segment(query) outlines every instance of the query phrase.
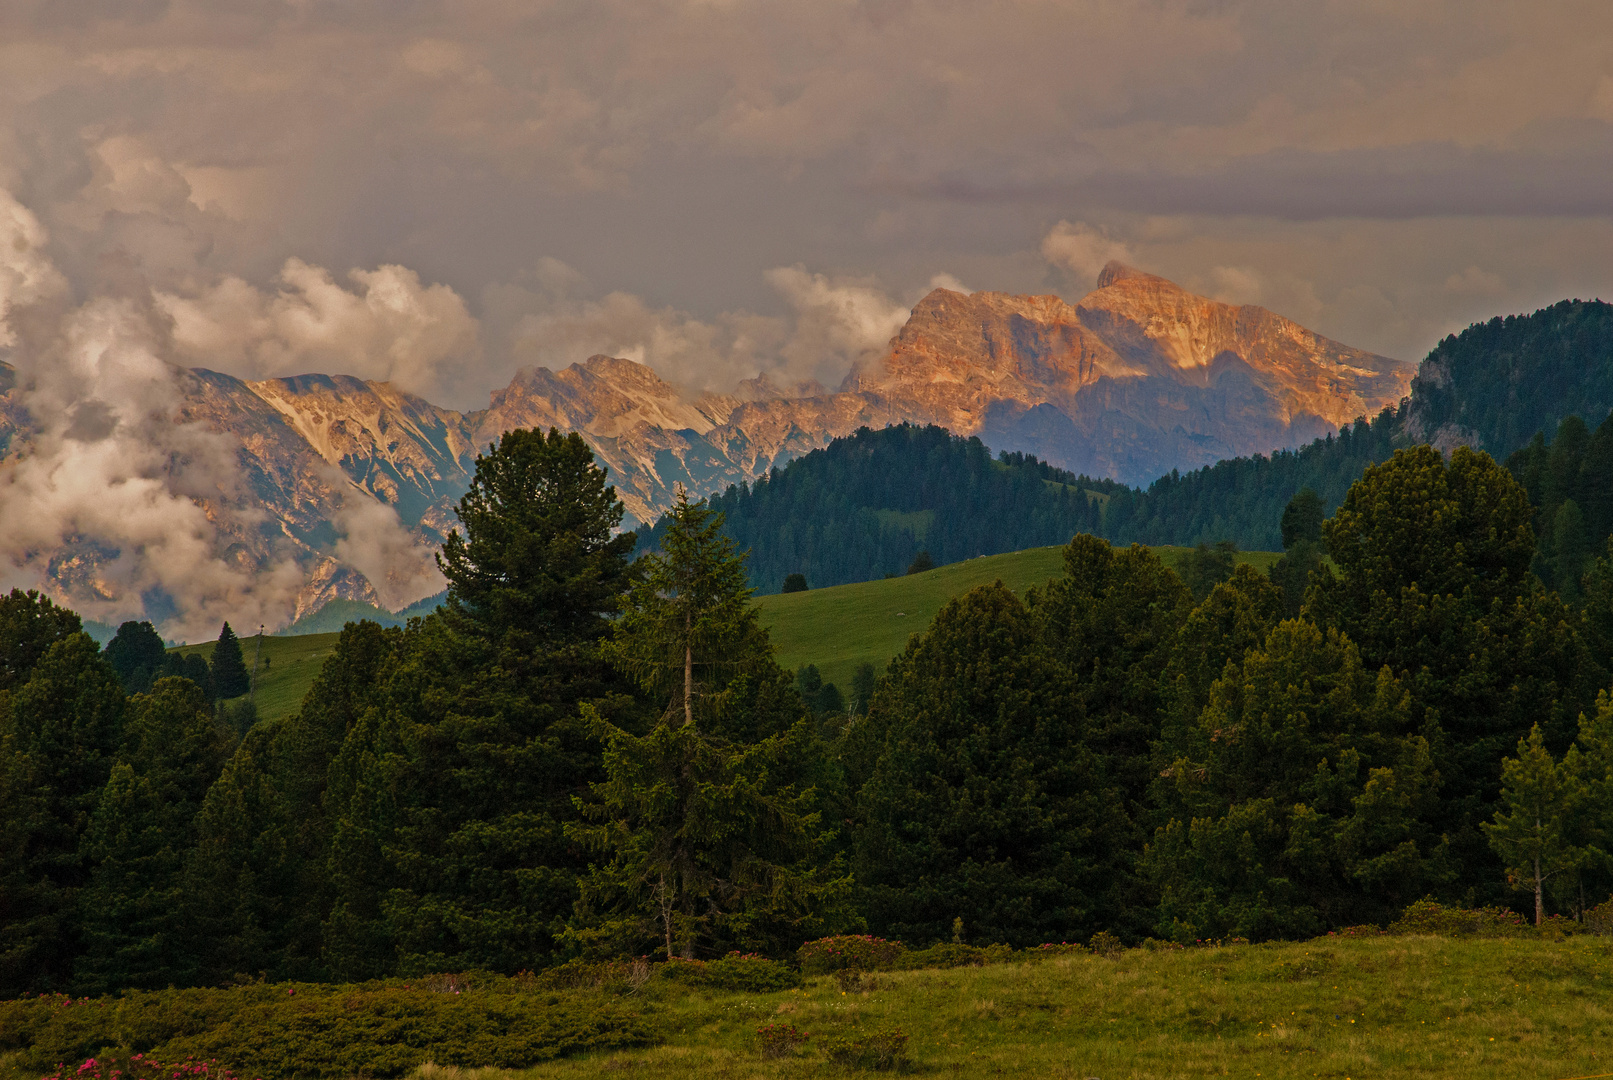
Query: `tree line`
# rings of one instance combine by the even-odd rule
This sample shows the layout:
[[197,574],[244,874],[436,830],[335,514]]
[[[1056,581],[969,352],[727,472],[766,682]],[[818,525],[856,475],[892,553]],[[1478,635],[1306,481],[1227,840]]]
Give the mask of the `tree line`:
[[442,608],[401,628],[349,623],[297,714],[236,735],[187,676],[165,674],[131,695],[72,613],[31,592],[0,599],[0,995],[290,979],[351,981],[437,971],[534,969],[573,957],[782,955],[823,934],[865,931],[917,945],[953,939],[1020,946],[1091,938],[1288,938],[1388,919],[1424,895],[1471,907],[1520,901],[1573,915],[1613,892],[1613,707],[1606,619],[1567,603],[1534,573],[1533,513],[1524,486],[1484,453],[1410,448],[1367,470],[1328,519],[1316,498],[1296,498],[1283,516],[1288,568],[1268,576],[1240,566],[1200,598],[1151,552],[1079,533],[1065,546],[1063,574],[1020,598],[998,583],[958,597],[850,702],[804,699],[797,674],[779,668],[753,605],[743,559],[712,506],[680,496],[654,554],[636,560],[615,493],[579,436],[512,431],[481,457],[440,562],[450,588]]

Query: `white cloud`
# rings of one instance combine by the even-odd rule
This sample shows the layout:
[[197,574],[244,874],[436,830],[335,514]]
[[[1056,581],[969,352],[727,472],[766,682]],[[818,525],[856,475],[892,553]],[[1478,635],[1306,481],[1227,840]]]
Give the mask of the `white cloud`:
[[352,289],[337,283],[327,270],[290,258],[279,273],[280,290],[271,296],[233,275],[191,297],[158,292],[157,301],[173,320],[177,354],[191,364],[218,368],[253,379],[317,372],[390,382],[407,391],[438,400],[458,392],[468,376],[480,380],[481,353],[478,324],[454,290],[439,284],[424,286],[415,272],[399,265],[383,265],[372,271],[353,269],[348,274]]
[[1092,287],[1103,267],[1112,260],[1130,263],[1134,258],[1129,248],[1103,231],[1081,222],[1062,220],[1042,239],[1041,252],[1046,260],[1071,272],[1078,284],[1085,288]]

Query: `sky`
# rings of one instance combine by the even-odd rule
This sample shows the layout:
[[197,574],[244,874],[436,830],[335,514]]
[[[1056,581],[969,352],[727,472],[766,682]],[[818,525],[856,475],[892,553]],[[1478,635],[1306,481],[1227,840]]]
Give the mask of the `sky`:
[[600,351],[643,359],[690,388],[725,388],[760,371],[833,385],[858,354],[888,338],[914,301],[934,285],[1081,296],[1113,256],[1220,299],[1261,304],[1345,343],[1413,361],[1470,321],[1613,290],[1613,13],[1596,2],[1152,0],[1005,2],[718,0],[107,2],[12,0],[0,12],[0,186],[45,237],[40,249],[80,304],[99,295],[143,295],[165,324],[164,358],[252,377],[332,370],[391,380],[452,407],[478,407],[522,365],[561,366]]
[[[727,390],[748,377],[831,387],[899,330],[912,304],[934,287],[1082,296],[1115,258],[1227,302],[1260,304],[1344,343],[1410,361],[1474,320],[1535,309],[1563,298],[1613,297],[1613,17],[1606,0],[617,0],[9,0],[0,7],[0,357],[18,372],[10,406],[33,418],[29,447],[0,465],[0,588],[83,578],[73,602],[103,621],[167,609],[166,634],[212,636],[221,617],[282,625],[304,571],[288,560],[252,567],[231,556],[218,531],[245,484],[227,436],[181,421],[180,367],[202,366],[250,379],[316,372],[385,380],[451,408],[478,409],[523,366],[562,367],[599,352],[641,360],[689,391]],[[334,521],[339,547],[375,581],[404,580],[389,605],[436,589],[429,552],[378,502]],[[81,565],[55,552],[101,552]]]

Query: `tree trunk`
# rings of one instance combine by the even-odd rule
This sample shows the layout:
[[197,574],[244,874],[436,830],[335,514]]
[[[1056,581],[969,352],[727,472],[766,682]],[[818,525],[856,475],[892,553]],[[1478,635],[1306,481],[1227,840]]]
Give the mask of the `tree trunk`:
[[1543,880],[1541,872],[1541,857],[1537,854],[1533,860],[1534,868],[1535,902],[1535,924],[1538,928],[1543,923]]
[[672,906],[665,876],[663,873],[660,882],[662,916],[664,925],[666,954],[669,961],[674,958],[672,936]]

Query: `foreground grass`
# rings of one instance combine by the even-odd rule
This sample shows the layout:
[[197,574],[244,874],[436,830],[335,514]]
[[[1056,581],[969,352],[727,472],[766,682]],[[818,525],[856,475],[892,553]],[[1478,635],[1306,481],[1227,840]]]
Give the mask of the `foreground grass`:
[[[797,990],[758,993],[698,990],[658,975],[637,988],[545,990],[541,979],[471,985],[482,976],[441,976],[360,986],[251,986],[105,999],[0,1005],[13,1030],[0,1023],[0,1080],[39,1080],[43,1050],[72,1072],[83,1054],[153,1051],[164,1061],[210,1056],[264,1080],[342,1080],[350,1076],[412,1076],[414,1080],[572,1080],[610,1076],[778,1080],[852,1075],[824,1054],[825,1043],[897,1029],[909,1036],[907,1072],[942,1077],[1098,1077],[1104,1080],[1216,1076],[1276,1078],[1431,1078],[1563,1080],[1613,1074],[1613,941],[1586,935],[1551,941],[1530,934],[1505,940],[1373,935],[1268,945],[1125,952],[1110,958],[1077,953],[977,967],[880,973],[847,990],[836,978],[816,977]],[[755,1029],[765,1024],[790,1024],[812,1036],[794,1057],[765,1061]],[[458,1060],[537,1064],[518,1069],[441,1067],[421,1062]],[[643,1047],[576,1053],[585,1046]]]
[[[770,595],[756,599],[762,623],[769,628],[779,663],[789,669],[815,663],[825,681],[847,690],[856,667],[867,661],[879,671],[905,647],[910,636],[926,629],[944,604],[974,587],[1000,580],[1018,595],[1063,573],[1062,545],[966,560],[915,575],[816,589],[799,593]],[[1281,557],[1280,553],[1241,552],[1237,559],[1264,571]],[[1172,568],[1189,548],[1156,546],[1153,550]]]
[[[575,1058],[521,1071],[480,1070],[480,1080],[539,1080],[610,1076],[772,1078],[846,1076],[849,1070],[826,1060],[818,1049],[825,1037],[895,1027],[909,1034],[913,1072],[950,1077],[1025,1076],[1146,1080],[1196,1076],[1368,1078],[1372,1077],[1563,1078],[1613,1074],[1613,948],[1603,939],[1579,937],[1560,942],[1374,937],[1293,944],[1125,953],[1114,959],[1077,955],[1031,964],[880,974],[871,992],[842,993],[832,979],[816,979],[801,991],[767,994],[696,994],[663,1004],[668,1042],[655,1048]],[[763,1061],[754,1029],[781,1021],[814,1033],[800,1056]],[[428,1067],[418,1080],[454,1080]]]

